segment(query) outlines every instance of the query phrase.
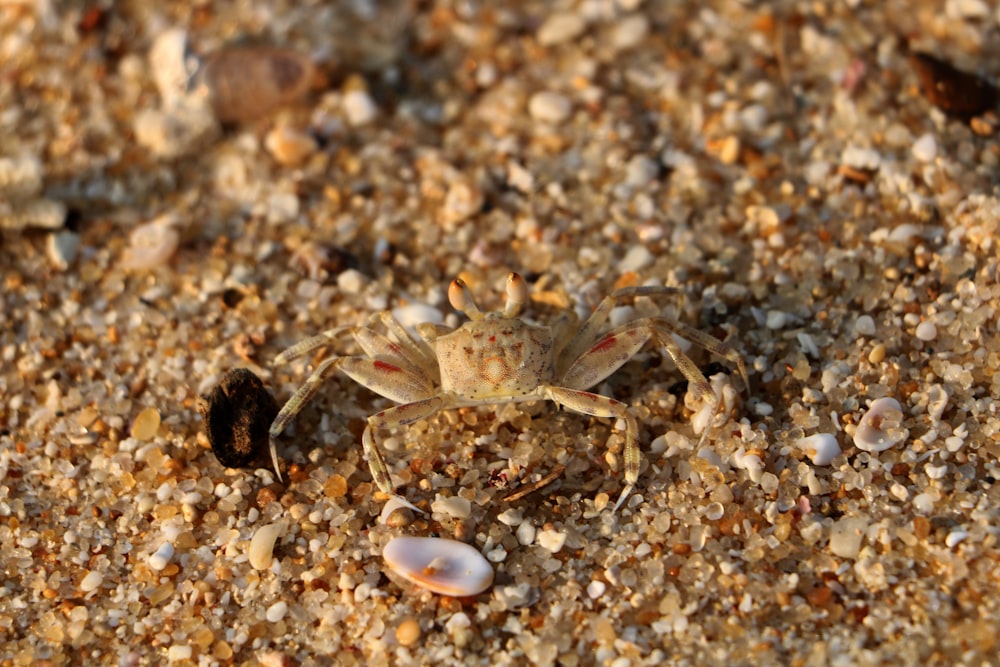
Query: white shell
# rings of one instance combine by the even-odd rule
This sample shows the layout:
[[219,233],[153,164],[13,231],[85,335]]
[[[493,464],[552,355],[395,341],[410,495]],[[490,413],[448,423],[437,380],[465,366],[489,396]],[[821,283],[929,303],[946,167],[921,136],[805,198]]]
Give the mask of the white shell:
[[267,569],[272,564],[274,544],[284,532],[285,527],[283,521],[260,526],[251,539],[248,550],[249,562],[254,569],[261,570]]
[[796,443],[799,449],[803,450],[815,465],[830,465],[833,459],[842,452],[836,438],[833,434],[823,433],[818,433],[813,435],[799,439]]
[[462,542],[442,538],[420,537],[396,537],[384,547],[382,555],[390,569],[411,582],[440,595],[463,597],[476,595],[487,589],[492,584],[494,573],[488,561],[473,547]]
[[870,452],[881,452],[894,446],[907,438],[909,434],[908,430],[902,427],[903,417],[901,405],[896,399],[889,397],[884,397],[874,401],[858,424],[854,436],[854,444],[859,449]]

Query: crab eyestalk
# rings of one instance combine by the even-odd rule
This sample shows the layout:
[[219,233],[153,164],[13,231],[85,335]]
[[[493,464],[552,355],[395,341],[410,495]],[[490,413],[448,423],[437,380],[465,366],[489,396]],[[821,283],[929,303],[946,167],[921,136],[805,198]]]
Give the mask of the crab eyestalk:
[[452,307],[466,315],[470,320],[477,321],[482,319],[483,315],[475,303],[467,286],[461,279],[457,278],[452,281],[449,287],[448,293],[449,301]]
[[526,282],[519,274],[512,272],[507,276],[506,291],[507,298],[503,313],[503,317],[508,318],[515,318],[521,311],[528,298],[528,286]]

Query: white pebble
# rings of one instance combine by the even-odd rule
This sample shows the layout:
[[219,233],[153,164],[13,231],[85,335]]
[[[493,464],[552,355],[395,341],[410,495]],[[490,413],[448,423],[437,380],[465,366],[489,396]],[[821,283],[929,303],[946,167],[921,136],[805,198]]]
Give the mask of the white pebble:
[[938,466],[932,465],[925,465],[925,472],[930,479],[938,480],[943,478],[947,472],[948,467],[946,463]]
[[169,563],[174,553],[174,546],[169,542],[164,542],[157,551],[150,555],[148,563],[153,570],[160,571],[164,569]]
[[99,588],[103,582],[103,574],[96,570],[92,570],[80,581],[80,590],[85,593],[93,591]]
[[934,134],[928,133],[923,135],[915,141],[912,147],[912,154],[917,160],[925,163],[933,161],[936,157],[938,151],[937,144]]
[[431,508],[433,512],[447,515],[459,519],[465,519],[471,517],[471,501],[459,496],[445,497],[440,496],[432,503]]
[[567,536],[565,533],[554,530],[544,530],[537,534],[537,540],[540,546],[553,553],[559,552],[565,544]]
[[815,465],[830,465],[835,457],[841,454],[841,449],[834,434],[822,433],[818,433],[813,435],[799,439],[797,443],[798,448],[804,451]]
[[940,419],[948,404],[949,400],[948,393],[941,384],[934,384],[927,391],[927,411],[929,416],[936,421]]
[[427,537],[396,537],[384,547],[382,555],[389,568],[412,583],[438,594],[459,597],[476,595],[487,589],[492,583],[494,574],[489,562],[473,546],[453,540]]
[[915,509],[922,514],[930,514],[934,508],[934,497],[929,493],[922,493],[914,497],[912,502]]
[[953,548],[961,542],[965,540],[969,535],[967,531],[960,529],[956,529],[949,533],[945,540],[946,545],[950,548]]
[[392,310],[392,314],[401,325],[406,328],[414,328],[423,323],[443,324],[443,316],[440,310],[428,304],[413,302],[403,306],[401,306]]
[[168,661],[173,662],[187,661],[191,660],[193,653],[193,647],[190,645],[178,645],[171,645],[168,651]]
[[267,621],[273,623],[280,621],[284,618],[288,610],[288,606],[286,602],[283,601],[279,601],[267,608],[265,615]]
[[863,539],[868,527],[868,521],[862,518],[846,517],[837,521],[832,527],[829,545],[830,550],[837,556],[844,558],[855,558],[859,554]]
[[766,328],[773,330],[778,330],[784,328],[788,321],[788,316],[785,312],[777,310],[771,310],[767,312],[766,321]]
[[647,267],[653,262],[654,258],[652,254],[645,245],[633,245],[618,264],[617,269],[622,272],[626,272],[630,271],[637,272]]
[[536,33],[536,37],[540,45],[548,46],[572,40],[579,36],[586,28],[586,23],[581,14],[564,12],[553,14],[543,22]]
[[598,580],[592,580],[587,587],[587,594],[592,599],[596,599],[602,596],[606,590],[606,584]]
[[355,89],[344,94],[342,102],[342,106],[346,117],[349,124],[356,127],[366,125],[370,123],[376,118],[378,110],[374,101],[367,91],[360,89]]
[[620,20],[614,28],[610,38],[611,43],[616,50],[624,50],[629,49],[637,45],[647,34],[649,30],[649,21],[645,14],[637,14],[627,16]]
[[259,527],[251,539],[248,549],[248,555],[250,564],[254,569],[261,570],[267,569],[272,564],[274,544],[284,531],[284,525],[281,521]]
[[497,517],[501,523],[511,527],[520,525],[523,520],[523,515],[520,509],[510,508],[502,513]]
[[516,531],[516,536],[519,543],[523,546],[528,546],[533,543],[536,535],[536,528],[531,522],[525,521],[519,525]]
[[348,269],[337,275],[337,285],[342,293],[354,295],[360,293],[367,281],[364,275],[355,269]]
[[908,430],[902,427],[903,419],[902,409],[898,401],[891,397],[883,397],[872,402],[868,410],[858,423],[853,439],[856,448],[869,452],[880,452],[890,448],[903,441],[909,434]]
[[935,324],[930,321],[923,321],[916,327],[915,334],[918,339],[927,342],[932,341],[936,338],[937,332]]
[[528,110],[533,119],[540,122],[555,124],[563,122],[568,118],[572,110],[571,101],[565,96],[555,92],[544,91],[533,94],[529,101]]
[[168,262],[175,253],[180,243],[180,235],[176,227],[176,217],[170,214],[166,214],[133,229],[130,235],[130,245],[125,249],[121,264],[124,269],[140,271],[150,270]]
[[865,336],[871,336],[875,334],[876,330],[875,323],[872,317],[868,315],[862,315],[855,321],[855,331],[858,335]]

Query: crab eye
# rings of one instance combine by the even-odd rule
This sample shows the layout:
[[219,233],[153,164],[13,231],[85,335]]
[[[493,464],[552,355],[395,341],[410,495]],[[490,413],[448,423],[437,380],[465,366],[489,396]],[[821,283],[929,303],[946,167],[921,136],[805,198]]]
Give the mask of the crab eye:
[[457,278],[452,281],[449,287],[448,293],[449,301],[453,308],[463,313],[471,319],[475,320],[481,318],[482,316],[478,308],[473,301],[467,285],[461,279]]
[[506,291],[507,299],[504,311],[504,317],[515,317],[520,311],[528,297],[528,286],[526,282],[519,274],[512,272],[507,277]]

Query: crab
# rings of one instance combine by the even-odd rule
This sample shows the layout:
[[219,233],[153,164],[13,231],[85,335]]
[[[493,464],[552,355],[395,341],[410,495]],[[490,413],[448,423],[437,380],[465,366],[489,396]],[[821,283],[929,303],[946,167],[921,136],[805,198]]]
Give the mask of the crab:
[[[279,354],[274,363],[285,363],[313,352],[351,334],[364,352],[364,356],[333,356],[322,361],[296,393],[285,403],[270,427],[270,452],[280,480],[275,440],[313,396],[330,374],[337,370],[374,392],[399,404],[369,416],[362,438],[363,451],[377,489],[391,496],[394,488],[376,437],[380,431],[407,425],[446,409],[548,399],[571,411],[595,417],[621,419],[624,423],[624,487],[614,509],[618,509],[637,484],[640,465],[637,421],[625,403],[589,390],[619,369],[650,341],[660,344],[689,383],[689,391],[709,409],[714,421],[722,405],[703,373],[681,349],[675,335],[736,365],[745,385],[749,386],[743,359],[727,342],[666,317],[642,317],[608,329],[607,320],[616,303],[635,297],[656,297],[678,294],[675,288],[648,286],[622,287],[603,299],[580,327],[574,312],[567,309],[552,328],[527,322],[519,317],[528,296],[527,282],[517,273],[509,273],[506,284],[506,303],[502,311],[483,313],[478,309],[465,282],[455,278],[448,290],[450,304],[470,320],[455,329],[428,323],[417,326],[418,338],[407,331],[388,310],[375,314],[366,326],[339,326],[296,344]],[[701,432],[703,442],[712,422]]]

